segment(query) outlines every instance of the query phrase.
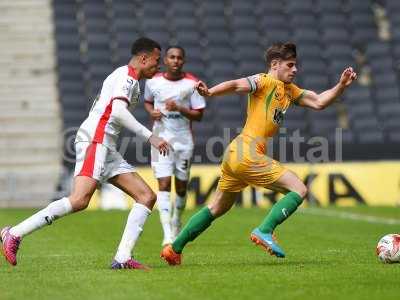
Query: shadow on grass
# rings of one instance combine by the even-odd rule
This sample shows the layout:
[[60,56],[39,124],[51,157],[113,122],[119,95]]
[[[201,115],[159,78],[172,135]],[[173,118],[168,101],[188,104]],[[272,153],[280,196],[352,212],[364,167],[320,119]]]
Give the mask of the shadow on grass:
[[241,260],[217,262],[214,260],[204,260],[200,262],[191,261],[187,263],[183,262],[182,266],[169,266],[165,264],[161,265],[151,266],[153,270],[154,269],[158,269],[171,268],[175,269],[184,268],[184,269],[189,268],[196,267],[194,268],[207,267],[213,268],[216,267],[250,267],[248,266],[257,267],[261,267],[265,266],[270,267],[298,267],[321,266],[332,266],[336,263],[331,261],[311,260],[287,260],[281,259],[279,260],[264,261],[256,260],[252,261],[248,260]]

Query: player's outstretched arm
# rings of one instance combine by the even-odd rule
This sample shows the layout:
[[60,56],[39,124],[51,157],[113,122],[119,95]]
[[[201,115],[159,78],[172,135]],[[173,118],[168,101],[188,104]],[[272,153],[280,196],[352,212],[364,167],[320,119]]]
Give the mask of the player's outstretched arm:
[[169,153],[170,145],[166,141],[156,136],[152,135],[152,132],[149,130],[139,122],[136,119],[129,111],[125,102],[118,100],[114,100],[112,107],[112,116],[123,126],[132,132],[141,137],[145,140],[150,142],[154,147],[158,149],[160,153],[164,155]]
[[209,89],[207,87],[205,83],[201,81],[198,82],[196,87],[200,95],[209,97],[216,96],[221,96],[234,93],[242,93],[246,94],[251,92],[251,87],[249,82],[247,78],[239,78],[241,79],[232,80],[223,82]]
[[338,83],[334,87],[323,92],[318,94],[313,91],[306,90],[304,96],[299,100],[298,104],[301,106],[308,107],[317,110],[321,110],[327,107],[335,101],[337,97],[338,97],[343,93],[345,89],[351,85],[353,81],[357,79],[357,75],[351,67],[347,67],[343,72]]

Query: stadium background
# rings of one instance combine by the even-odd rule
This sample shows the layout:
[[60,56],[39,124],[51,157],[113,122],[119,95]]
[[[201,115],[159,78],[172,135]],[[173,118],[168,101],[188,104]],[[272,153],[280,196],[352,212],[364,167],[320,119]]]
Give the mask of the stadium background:
[[[307,141],[316,136],[326,137],[329,142],[329,157],[333,162],[336,157],[336,128],[342,128],[341,157],[344,162],[303,163],[290,165],[308,184],[311,190],[308,201],[317,205],[337,204],[350,205],[364,203],[375,205],[398,205],[400,197],[400,166],[399,160],[400,140],[400,93],[399,89],[400,47],[400,2],[395,0],[346,0],[340,1],[318,0],[255,1],[227,0],[221,1],[103,0],[2,1],[0,5],[2,11],[0,37],[3,46],[0,51],[0,125],[0,207],[43,206],[51,200],[68,193],[72,171],[71,152],[73,134],[85,117],[105,77],[115,68],[128,62],[132,40],[144,35],[159,41],[164,48],[170,44],[179,44],[187,50],[187,62],[184,68],[211,85],[226,80],[265,71],[263,53],[266,47],[276,40],[291,40],[298,45],[299,63],[298,84],[305,88],[321,91],[333,85],[345,66],[352,65],[359,74],[359,79],[336,104],[319,113],[294,107],[287,113],[284,126],[290,136],[297,128]],[[205,154],[210,138],[223,137],[228,133],[232,139],[243,124],[246,105],[246,97],[230,96],[209,103],[203,121],[194,125],[196,144],[195,153],[199,159],[193,166],[189,205],[201,204],[209,199],[218,176],[218,165]],[[157,189],[149,167],[149,146],[138,147],[134,139],[123,145],[128,161],[140,167],[139,172]],[[265,205],[276,200],[276,195],[267,191],[247,189],[238,202],[244,206]],[[150,122],[141,102],[133,112],[136,118],[150,127]],[[218,158],[229,139],[213,145],[212,153]],[[293,163],[293,152],[290,145],[284,151],[288,161]],[[304,155],[311,146],[304,142],[300,148]],[[275,153],[280,152],[277,138],[274,142]],[[92,207],[97,207],[98,197],[93,202]],[[138,161],[138,155],[145,158]]]

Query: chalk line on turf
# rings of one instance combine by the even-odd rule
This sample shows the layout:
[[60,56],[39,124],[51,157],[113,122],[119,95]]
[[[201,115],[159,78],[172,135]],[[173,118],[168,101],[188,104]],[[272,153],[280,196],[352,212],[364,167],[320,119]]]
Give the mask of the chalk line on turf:
[[306,214],[320,216],[324,216],[344,219],[358,221],[362,221],[370,223],[382,224],[389,225],[400,225],[400,219],[387,218],[361,214],[348,212],[344,212],[322,208],[305,208],[300,210],[301,213]]

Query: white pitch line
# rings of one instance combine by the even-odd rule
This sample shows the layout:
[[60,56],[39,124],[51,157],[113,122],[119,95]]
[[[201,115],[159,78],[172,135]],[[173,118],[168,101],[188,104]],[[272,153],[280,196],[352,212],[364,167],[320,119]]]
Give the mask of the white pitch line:
[[324,208],[305,208],[300,210],[301,213],[319,216],[325,216],[329,217],[345,219],[349,220],[362,221],[372,223],[390,225],[400,225],[400,219],[386,218],[360,214],[347,212],[342,212],[328,209]]

